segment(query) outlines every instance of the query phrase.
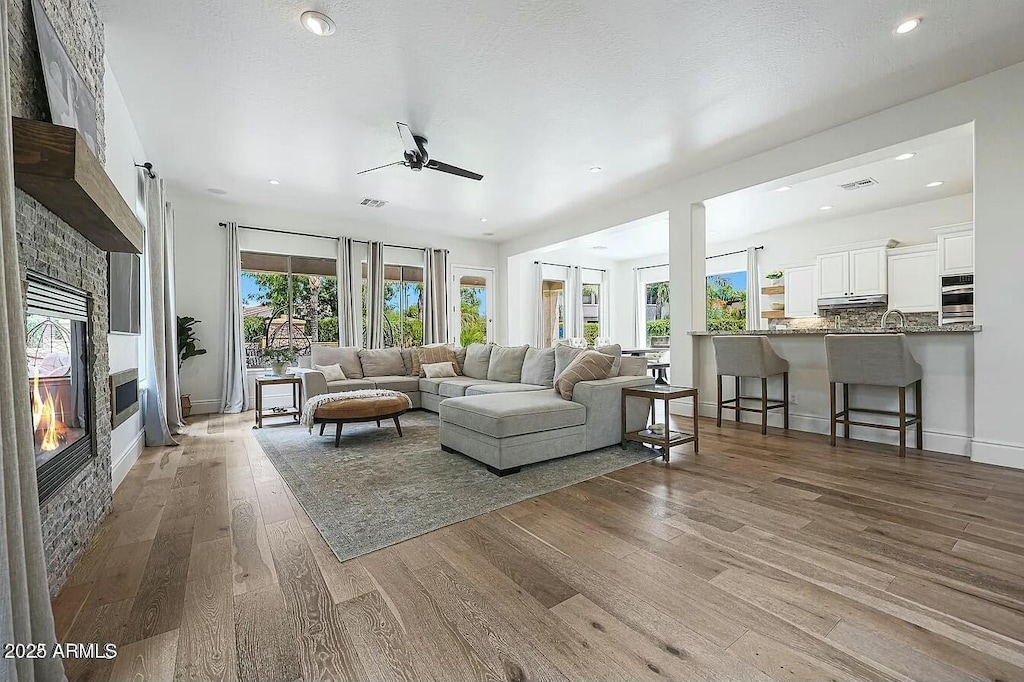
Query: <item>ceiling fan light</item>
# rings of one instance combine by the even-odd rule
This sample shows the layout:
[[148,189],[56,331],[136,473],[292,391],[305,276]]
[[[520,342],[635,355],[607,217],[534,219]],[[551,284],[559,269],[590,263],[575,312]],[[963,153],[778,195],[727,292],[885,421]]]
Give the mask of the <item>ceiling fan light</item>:
[[310,32],[318,36],[329,36],[335,33],[336,29],[336,25],[332,19],[326,15],[320,12],[311,10],[301,13],[300,20],[303,26]]

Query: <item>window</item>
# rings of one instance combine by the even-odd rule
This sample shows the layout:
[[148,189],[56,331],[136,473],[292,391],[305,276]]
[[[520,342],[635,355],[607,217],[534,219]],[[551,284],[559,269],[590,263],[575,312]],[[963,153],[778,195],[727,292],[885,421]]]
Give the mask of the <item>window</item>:
[[566,339],[566,321],[565,298],[566,282],[559,280],[546,280],[542,280],[541,299],[542,303],[545,347],[551,347]]
[[[418,266],[384,264],[384,347],[410,347],[423,345],[423,268]],[[364,330],[366,317],[367,263],[362,262],[363,322]]]
[[645,323],[645,340],[648,347],[667,347],[670,342],[670,283],[666,281],[644,283]]
[[589,346],[594,346],[597,337],[601,335],[601,303],[601,285],[597,283],[585,283],[582,288],[582,303],[584,336]]
[[747,304],[747,274],[745,270],[711,275],[706,278],[706,292],[707,330],[712,331],[740,331],[746,328]]
[[460,346],[466,346],[472,343],[487,343],[487,283],[486,278],[480,276],[462,275],[459,279],[460,303]]
[[262,363],[261,353],[264,348],[290,348],[301,354],[306,354],[312,344],[338,345],[338,327],[336,261],[332,259],[251,252],[243,252],[241,256],[242,272],[240,281],[243,309],[243,330],[248,368],[259,367]]

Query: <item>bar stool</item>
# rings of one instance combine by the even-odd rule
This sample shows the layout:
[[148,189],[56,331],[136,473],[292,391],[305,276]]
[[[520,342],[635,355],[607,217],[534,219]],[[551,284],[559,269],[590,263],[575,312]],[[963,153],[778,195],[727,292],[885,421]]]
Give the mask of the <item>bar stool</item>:
[[[923,449],[922,396],[922,367],[911,354],[904,334],[859,335],[855,334],[830,334],[825,337],[828,370],[830,385],[831,445],[835,447],[838,422],[843,424],[845,440],[850,438],[850,426],[866,426],[899,431],[899,457],[905,457],[908,425],[916,425],[916,449]],[[849,384],[898,387],[898,411],[850,407]],[[896,416],[899,420],[897,425],[854,421],[850,419],[850,412]],[[907,389],[914,386],[916,414],[907,414]],[[843,409],[837,412],[836,384],[843,384]]]
[[[721,426],[723,408],[730,404],[735,411],[735,421],[740,422],[740,411],[761,412],[761,434],[767,434],[767,413],[773,409],[783,409],[785,430],[789,428],[788,363],[775,352],[767,337],[760,335],[731,335],[713,337],[716,358],[718,399],[717,410],[717,426]],[[741,396],[741,377],[755,377],[761,380],[761,397]],[[783,379],[783,400],[768,400],[768,378],[780,374]],[[735,398],[723,401],[723,375],[735,376]],[[760,408],[742,407],[741,400],[760,400]]]

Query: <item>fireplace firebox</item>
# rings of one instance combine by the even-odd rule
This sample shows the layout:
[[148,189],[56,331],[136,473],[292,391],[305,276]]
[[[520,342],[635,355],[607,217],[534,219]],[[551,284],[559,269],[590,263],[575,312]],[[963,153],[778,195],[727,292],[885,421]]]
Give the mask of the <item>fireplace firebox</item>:
[[59,281],[30,271],[27,278],[26,343],[36,466],[40,503],[44,502],[83,467],[96,452],[90,400],[90,339],[89,317],[92,301],[89,294]]

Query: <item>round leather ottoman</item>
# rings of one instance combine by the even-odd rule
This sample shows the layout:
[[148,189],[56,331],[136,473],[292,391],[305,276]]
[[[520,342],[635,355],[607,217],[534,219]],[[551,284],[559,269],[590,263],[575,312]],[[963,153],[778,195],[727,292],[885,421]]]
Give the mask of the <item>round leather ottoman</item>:
[[327,402],[317,407],[314,413],[314,423],[320,423],[320,434],[323,435],[326,424],[336,423],[335,446],[339,445],[344,423],[352,423],[376,421],[378,426],[383,419],[392,419],[400,438],[402,434],[399,416],[408,410],[408,399],[404,394],[396,393],[397,395],[346,399]]

